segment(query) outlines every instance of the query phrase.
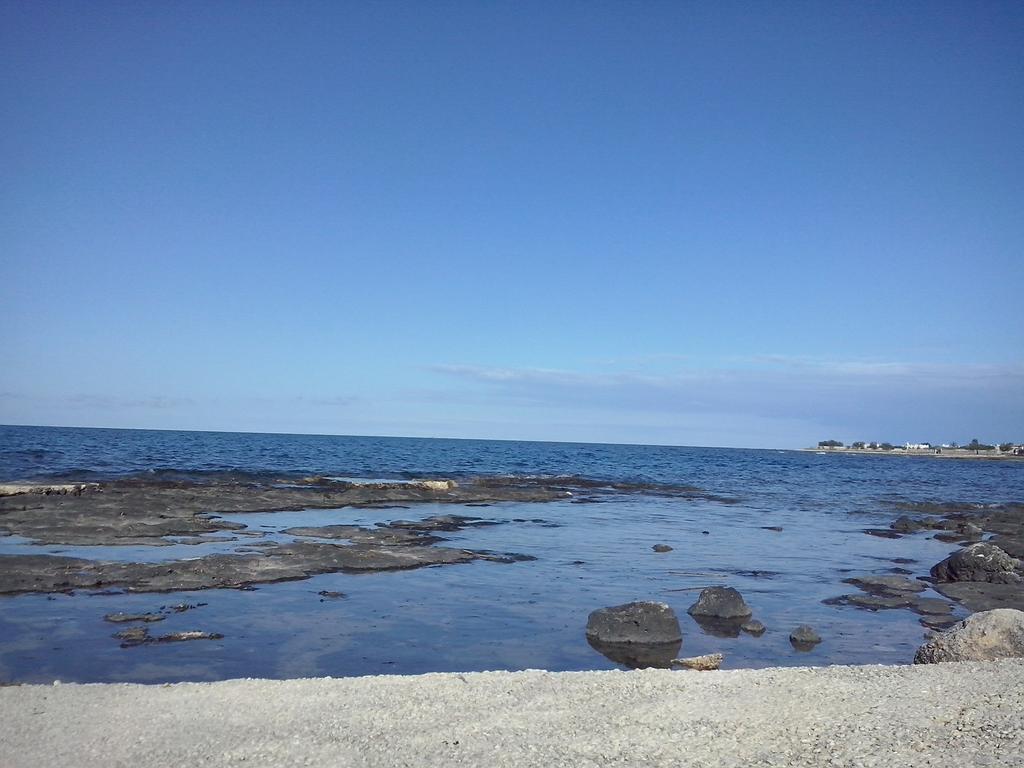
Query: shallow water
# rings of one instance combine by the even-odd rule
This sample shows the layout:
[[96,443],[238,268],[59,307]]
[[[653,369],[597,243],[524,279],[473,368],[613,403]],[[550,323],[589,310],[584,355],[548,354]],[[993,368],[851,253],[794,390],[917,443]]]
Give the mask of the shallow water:
[[[602,503],[497,504],[487,507],[426,504],[404,509],[351,509],[224,515],[265,536],[161,547],[37,547],[14,537],[0,538],[0,552],[49,552],[92,558],[149,561],[199,556],[293,538],[279,531],[296,525],[363,524],[461,513],[503,522],[444,534],[446,546],[527,554],[538,559],[510,564],[483,562],[375,574],[327,574],[302,581],[264,585],[250,591],[220,590],[170,594],[28,595],[0,598],[0,681],[159,681],[539,668],[563,670],[618,668],[585,642],[586,615],[596,608],[639,599],[661,600],[674,607],[684,628],[682,655],[724,652],[727,667],[836,663],[907,663],[926,632],[909,610],[877,611],[821,604],[823,599],[858,591],[842,579],[904,567],[917,577],[957,547],[919,534],[894,541],[865,535],[863,528],[888,526],[900,501],[1000,503],[1024,499],[1024,466],[1010,463],[836,455],[793,452],[467,441],[0,428],[4,477],[100,476],[168,469],[181,473],[319,474],[352,477],[464,476],[474,474],[570,474],[607,480],[689,484],[738,501],[734,504],[642,494],[607,495]],[[706,631],[685,613],[702,586],[725,583],[740,590],[768,631],[763,637],[721,637]],[[224,634],[223,639],[122,648],[112,634],[125,626],[103,621],[108,612],[152,612],[180,602],[207,604],[147,625],[153,635],[195,629]],[[825,640],[811,652],[796,651],[787,640],[793,626],[811,623]],[[321,598],[319,591],[343,591],[345,598]],[[653,553],[652,544],[672,545],[669,553]]]

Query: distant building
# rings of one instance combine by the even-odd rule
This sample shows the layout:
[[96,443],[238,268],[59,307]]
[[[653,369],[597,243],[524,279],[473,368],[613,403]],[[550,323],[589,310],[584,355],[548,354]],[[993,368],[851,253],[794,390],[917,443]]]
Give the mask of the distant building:
[[908,450],[931,450],[932,447],[930,443],[906,443],[904,447]]

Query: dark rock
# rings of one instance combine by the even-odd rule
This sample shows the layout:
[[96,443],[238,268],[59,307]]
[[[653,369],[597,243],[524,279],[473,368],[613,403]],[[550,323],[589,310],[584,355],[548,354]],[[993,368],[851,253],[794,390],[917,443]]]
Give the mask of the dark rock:
[[657,544],[652,546],[652,551],[659,553],[664,553],[669,552],[674,550],[671,546],[663,544]]
[[681,642],[682,635],[678,620],[672,608],[663,603],[644,601],[595,610],[589,615],[586,631],[587,638],[605,644],[627,644],[662,645]]
[[406,530],[412,523],[394,529],[394,525],[372,529],[351,525],[333,525],[318,527],[295,527],[284,529],[281,533],[304,538],[312,537],[319,538],[345,540],[360,544],[375,544],[384,546],[427,545],[443,541],[440,537],[434,536],[418,530]]
[[922,625],[932,629],[943,630],[956,625],[960,620],[949,616],[942,616],[928,615],[923,617],[918,621]]
[[148,629],[141,627],[134,627],[122,630],[113,635],[114,638],[121,640],[121,648],[130,647],[149,642],[153,639],[149,636]]
[[408,521],[402,520],[389,522],[386,527],[393,529],[402,529],[419,532],[429,532],[433,531],[452,532],[458,531],[471,527],[502,525],[502,521],[493,520],[457,515],[439,515],[416,521]]
[[890,528],[894,531],[901,533],[912,533],[937,527],[933,521],[912,518],[908,516],[901,516],[890,524]]
[[897,532],[889,529],[866,528],[862,531],[869,535],[883,538],[894,539],[902,538],[903,534]]
[[113,623],[142,622],[155,622],[164,620],[165,616],[158,614],[137,614],[113,613],[104,616],[104,620]]
[[870,594],[856,594],[847,596],[846,602],[851,605],[871,610],[905,608],[911,606],[911,600],[907,597],[885,596]]
[[741,630],[753,636],[758,637],[764,634],[766,630],[766,626],[760,621],[751,619],[740,625]]
[[167,607],[161,606],[161,610],[167,610],[174,613],[182,613],[186,611],[206,606],[206,602],[202,602],[194,604],[184,603],[174,604]]
[[710,535],[710,531],[706,530],[702,530],[704,531],[701,531],[702,535]]
[[190,537],[218,531],[244,529],[244,525],[219,519],[215,513],[241,513],[286,510],[338,508],[345,506],[378,508],[394,506],[394,502],[485,503],[496,501],[541,502],[567,498],[565,492],[534,481],[494,486],[481,481],[459,486],[446,481],[356,483],[333,481],[326,478],[305,478],[286,483],[268,482],[249,477],[243,482],[230,478],[220,481],[199,481],[184,477],[177,479],[147,479],[129,478],[103,483],[102,492],[80,494],[33,495],[32,509],[17,501],[24,496],[0,496],[0,512],[5,530],[43,544],[97,545],[136,545],[167,546],[174,542],[163,537]]
[[1024,590],[1021,585],[978,582],[953,582],[951,583],[937,583],[932,587],[940,594],[957,602],[973,612],[985,611],[1000,608],[1012,608],[1024,611]]
[[965,521],[960,521],[955,523],[950,530],[936,534],[933,538],[946,542],[957,542],[980,541],[983,535],[983,530],[972,523]]
[[508,564],[520,562],[527,562],[536,561],[537,557],[532,555],[519,553],[500,553],[487,550],[475,550],[474,553],[477,557],[477,559]]
[[183,631],[160,636],[155,639],[155,642],[161,643],[189,641],[202,639],[207,640],[212,640],[223,639],[223,635],[219,633],[212,633],[200,631]]
[[1013,558],[1020,559],[1024,559],[1024,536],[1010,536],[1001,534],[991,538],[990,543],[1000,548]]
[[974,614],[945,632],[938,635],[918,648],[914,658],[914,664],[958,661],[984,661],[1008,658],[1024,658],[1024,612],[1011,609],[998,609]]
[[294,542],[265,548],[264,554],[216,554],[198,558],[155,563],[126,563],[44,555],[0,555],[0,594],[32,592],[63,592],[71,589],[122,586],[137,592],[183,591],[216,588],[250,589],[252,584],[304,579],[317,574],[347,571],[360,572],[407,569],[468,562],[479,559],[490,559],[505,562],[509,558],[466,550],[427,546],[340,545],[316,542]]
[[789,639],[794,646],[813,646],[821,642],[822,639],[813,628],[807,625],[800,625],[791,632]]
[[339,599],[346,598],[347,594],[343,592],[323,590],[318,592],[318,595],[323,598],[330,599]]
[[905,594],[924,591],[927,587],[919,581],[907,578],[902,575],[867,575],[842,580],[846,583],[853,584],[870,593],[892,596],[897,596]]
[[784,530],[782,526],[762,526],[761,529],[776,532],[781,532]]
[[911,610],[923,615],[947,615],[952,613],[953,605],[947,601],[936,598],[931,598],[913,597],[909,606]]
[[724,619],[745,618],[752,615],[752,611],[738,591],[731,587],[713,586],[702,590],[697,600],[688,610],[689,615]]
[[850,595],[845,594],[821,600],[822,605],[837,606],[848,605]]
[[1010,584],[1019,584],[1024,580],[1018,570],[1020,561],[1012,557],[993,544],[984,542],[971,545],[954,553],[930,569],[931,576],[940,582],[961,582],[965,581]]

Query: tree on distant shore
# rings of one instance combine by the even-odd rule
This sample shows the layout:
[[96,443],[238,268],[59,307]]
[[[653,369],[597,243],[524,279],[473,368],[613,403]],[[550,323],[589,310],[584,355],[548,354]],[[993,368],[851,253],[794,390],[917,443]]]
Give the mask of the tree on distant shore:
[[976,454],[977,453],[982,450],[994,450],[994,446],[986,444],[980,443],[975,437],[969,445],[964,447],[970,450],[974,450]]
[[843,442],[835,440],[826,440],[818,442],[818,447],[823,448],[834,448],[843,447]]
[[851,444],[851,448],[856,449],[864,449],[865,447],[865,442],[861,441],[856,441]]
[[1001,453],[1002,452],[1008,452],[1012,450],[1015,444],[1011,443],[1003,443],[998,446]]
[[890,443],[886,442],[882,442],[879,446],[880,449],[888,451],[893,450],[894,446]]

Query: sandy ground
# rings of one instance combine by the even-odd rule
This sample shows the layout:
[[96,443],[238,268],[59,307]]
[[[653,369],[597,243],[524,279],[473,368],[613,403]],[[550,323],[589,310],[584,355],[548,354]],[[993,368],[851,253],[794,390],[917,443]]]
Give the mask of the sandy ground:
[[46,766],[417,766],[712,766],[962,766],[973,765],[1024,766],[1024,660],[896,667],[839,667],[700,672],[662,671],[555,673],[533,671],[277,681],[249,680],[160,686],[116,685],[17,686],[0,689],[0,763],[6,768]]

